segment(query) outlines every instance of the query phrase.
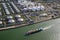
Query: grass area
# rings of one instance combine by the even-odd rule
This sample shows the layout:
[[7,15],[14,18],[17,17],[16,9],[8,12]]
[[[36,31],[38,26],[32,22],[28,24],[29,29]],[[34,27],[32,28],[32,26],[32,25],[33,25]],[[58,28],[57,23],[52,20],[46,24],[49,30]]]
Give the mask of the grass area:
[[34,17],[30,17],[32,20],[36,20],[36,16]]

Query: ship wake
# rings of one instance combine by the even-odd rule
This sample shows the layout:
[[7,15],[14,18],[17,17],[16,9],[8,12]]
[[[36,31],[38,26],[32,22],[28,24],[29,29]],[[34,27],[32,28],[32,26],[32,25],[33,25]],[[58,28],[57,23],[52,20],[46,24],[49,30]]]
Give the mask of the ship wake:
[[49,26],[42,29],[45,30],[52,28],[53,25],[51,25]]

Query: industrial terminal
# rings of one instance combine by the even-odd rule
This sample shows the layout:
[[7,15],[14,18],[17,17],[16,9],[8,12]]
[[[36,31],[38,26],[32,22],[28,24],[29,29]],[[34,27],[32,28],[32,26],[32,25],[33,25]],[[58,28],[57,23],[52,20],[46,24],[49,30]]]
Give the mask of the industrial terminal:
[[39,1],[33,0],[34,1],[30,0],[0,0],[0,30],[9,29],[11,28],[22,27],[26,25],[28,25],[41,22],[52,19],[59,18],[60,16],[60,4],[54,2],[48,3],[50,2],[41,1],[37,0]]

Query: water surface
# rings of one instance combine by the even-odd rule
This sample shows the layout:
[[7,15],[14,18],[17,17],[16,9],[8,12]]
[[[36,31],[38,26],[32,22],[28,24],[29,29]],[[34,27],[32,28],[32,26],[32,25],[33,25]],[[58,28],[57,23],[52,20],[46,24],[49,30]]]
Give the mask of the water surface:
[[[0,31],[0,40],[60,40],[60,18],[58,19],[52,20],[40,23],[32,25],[27,26],[25,27],[13,29],[8,30]],[[47,27],[51,25],[53,25],[52,28],[50,28],[41,32],[36,33],[28,36],[24,36],[25,33],[30,30],[35,29],[42,27]]]

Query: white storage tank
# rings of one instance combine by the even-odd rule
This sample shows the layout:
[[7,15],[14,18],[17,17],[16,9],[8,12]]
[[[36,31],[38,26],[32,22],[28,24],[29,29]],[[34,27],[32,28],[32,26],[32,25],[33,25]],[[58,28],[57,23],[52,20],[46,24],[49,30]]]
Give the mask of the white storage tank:
[[37,8],[36,7],[32,7],[32,11],[36,11]]
[[12,19],[14,17],[10,16],[7,16],[7,19]]
[[7,21],[9,22],[7,23],[14,23],[16,21],[12,19]]
[[21,15],[17,15],[14,17],[18,18],[22,16]]
[[39,6],[37,6],[37,11],[40,11],[41,9],[41,7]]
[[17,21],[24,21],[24,19],[22,18],[18,18]]
[[42,11],[45,9],[45,8],[42,4],[40,7]]
[[2,21],[0,21],[0,24],[2,24]]

